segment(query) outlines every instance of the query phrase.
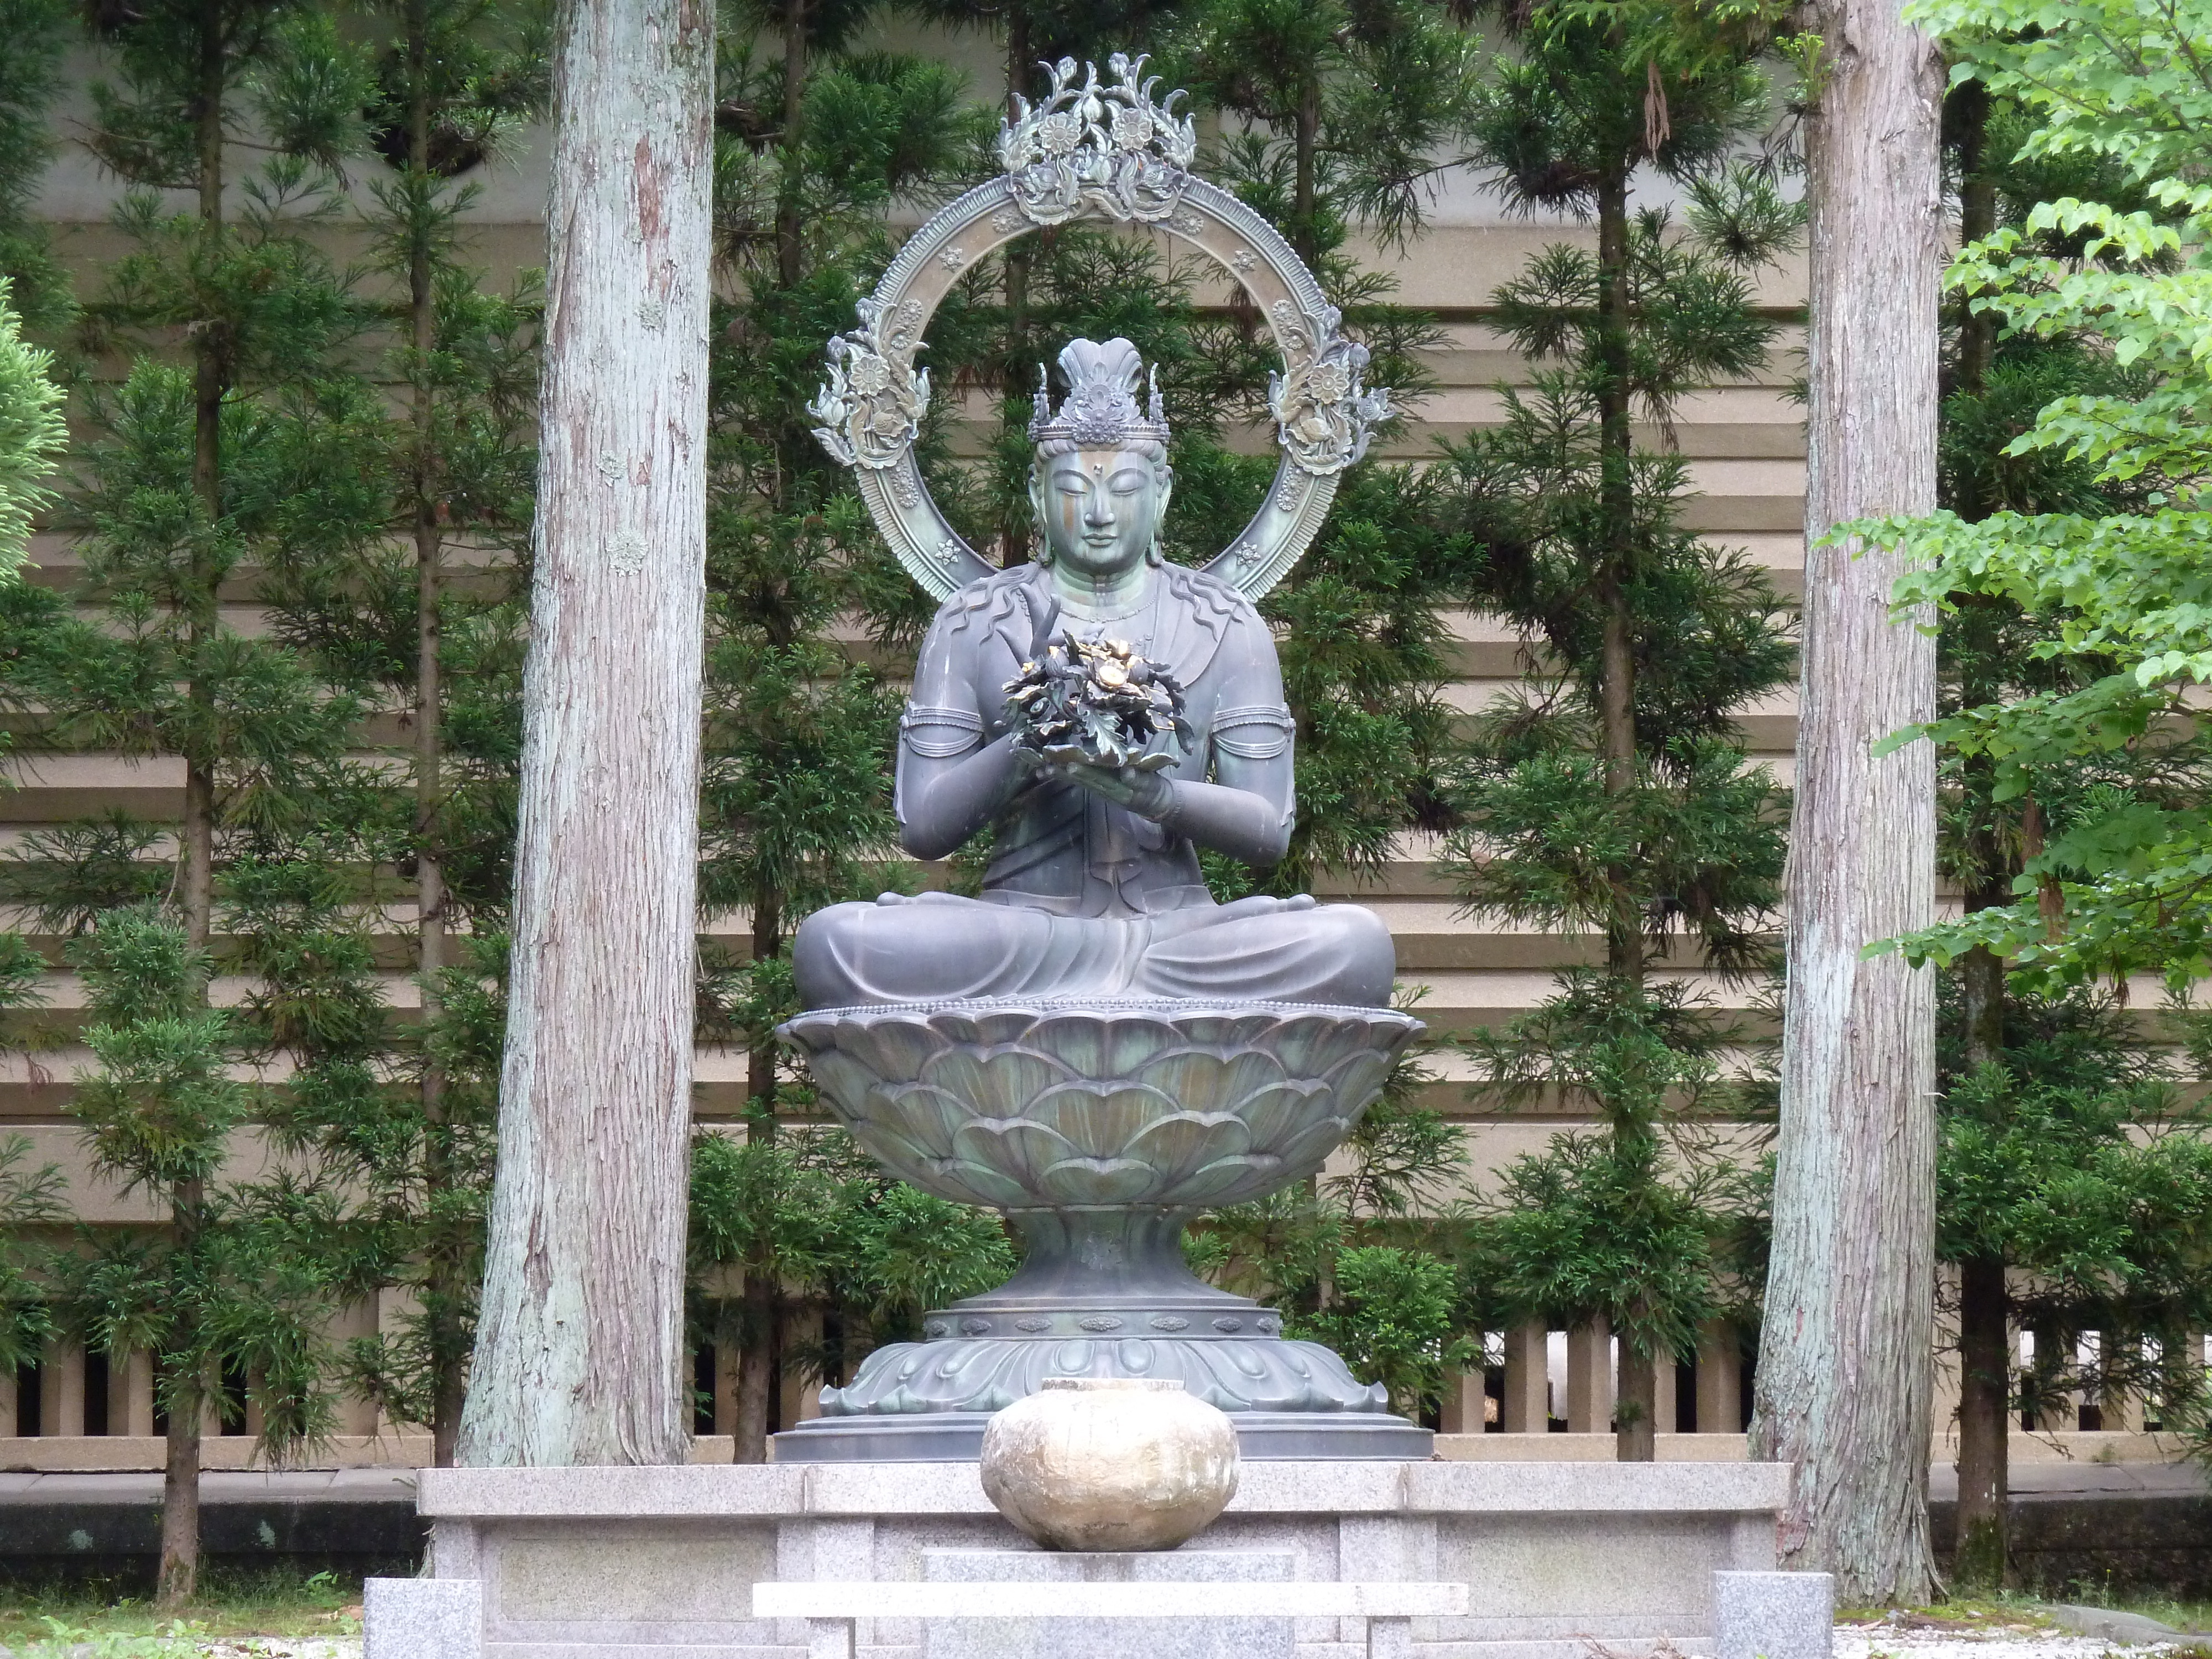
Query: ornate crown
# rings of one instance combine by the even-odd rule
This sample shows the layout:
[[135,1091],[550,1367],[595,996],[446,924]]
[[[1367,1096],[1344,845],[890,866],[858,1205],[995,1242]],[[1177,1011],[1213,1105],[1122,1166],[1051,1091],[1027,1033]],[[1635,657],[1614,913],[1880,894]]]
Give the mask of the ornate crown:
[[[1040,386],[1028,429],[1031,441],[1066,440],[1085,447],[1108,447],[1148,441],[1166,445],[1170,433],[1155,369],[1149,375],[1136,347],[1128,340],[1117,337],[1101,343],[1081,338],[1071,342],[1060,352],[1059,363],[1070,391],[1056,414],[1051,409],[1048,369],[1039,365]],[[1141,412],[1136,397],[1140,387],[1149,386],[1148,402]]]

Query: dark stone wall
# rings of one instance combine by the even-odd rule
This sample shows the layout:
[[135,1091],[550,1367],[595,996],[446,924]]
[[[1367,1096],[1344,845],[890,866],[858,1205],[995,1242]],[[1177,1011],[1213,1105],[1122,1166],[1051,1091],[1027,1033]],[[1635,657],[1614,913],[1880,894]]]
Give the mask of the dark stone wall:
[[[204,1566],[224,1575],[289,1571],[304,1577],[326,1569],[349,1578],[372,1573],[412,1574],[420,1561],[428,1533],[410,1499],[323,1498],[204,1499],[201,1517]],[[0,1502],[0,1579],[23,1585],[98,1579],[125,1588],[153,1586],[159,1557],[159,1504],[152,1501],[26,1501]]]
[[[2047,1596],[2097,1604],[2101,1595],[2120,1591],[2152,1591],[2183,1599],[2212,1599],[2212,1496],[2179,1493],[2102,1494],[2094,1496],[2015,1496],[2009,1509],[2010,1562],[2019,1585]],[[1940,1565],[1948,1574],[1955,1527],[1955,1504],[1941,1501],[1929,1506]]]

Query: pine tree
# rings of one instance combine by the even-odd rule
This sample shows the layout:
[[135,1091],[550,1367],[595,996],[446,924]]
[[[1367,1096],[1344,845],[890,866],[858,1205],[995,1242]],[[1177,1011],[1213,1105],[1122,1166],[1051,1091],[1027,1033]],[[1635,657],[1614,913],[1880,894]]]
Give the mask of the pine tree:
[[695,1139],[691,1174],[690,1240],[693,1329],[698,1342],[738,1346],[757,1340],[743,1290],[763,1277],[775,1285],[776,1355],[784,1373],[847,1376],[870,1349],[887,1342],[919,1340],[923,1313],[1004,1282],[1017,1265],[1012,1246],[994,1215],[939,1199],[892,1180],[840,1128],[804,1128],[778,1136],[736,1137],[707,1129]]
[[251,1121],[253,1091],[228,1074],[244,1053],[228,1012],[206,1006],[213,959],[170,914],[148,904],[110,909],[68,951],[88,990],[83,1038],[99,1068],[79,1080],[69,1109],[85,1128],[94,1168],[120,1188],[155,1196],[169,1213],[167,1231],[150,1236],[88,1235],[64,1268],[76,1319],[88,1341],[118,1360],[132,1352],[155,1355],[159,1409],[167,1418],[170,1451],[164,1496],[161,1601],[172,1607],[191,1598],[198,1565],[198,1443],[204,1413],[226,1408],[225,1378],[242,1375],[262,1420],[263,1445],[276,1460],[328,1431],[331,1401],[315,1329],[334,1290],[320,1250],[299,1249],[303,1235],[321,1231],[282,1181],[258,1188],[218,1184],[235,1134]]
[[[1443,341],[1432,317],[1390,302],[1395,279],[1362,266],[1350,247],[1354,229],[1399,246],[1420,232],[1431,187],[1441,173],[1466,161],[1451,148],[1472,137],[1480,82],[1474,37],[1425,5],[1281,5],[1275,0],[1206,0],[1172,36],[1164,64],[1202,106],[1219,111],[1225,130],[1208,161],[1226,185],[1281,230],[1371,356],[1367,383],[1389,388],[1402,417],[1434,385],[1420,356]],[[1443,611],[1465,603],[1478,580],[1481,551],[1452,519],[1448,487],[1432,470],[1370,458],[1346,472],[1322,536],[1261,608],[1279,637],[1285,691],[1298,727],[1297,823],[1288,856],[1267,872],[1214,871],[1218,892],[1309,890],[1324,872],[1338,880],[1374,880],[1401,833],[1443,830],[1455,821],[1446,780],[1456,746],[1442,690],[1449,678]],[[1266,343],[1246,315],[1214,327],[1205,343],[1216,371],[1200,401],[1219,410],[1220,435],[1264,414],[1253,396],[1264,382]],[[1218,464],[1189,470],[1201,483],[1220,476],[1252,493],[1217,487],[1192,503],[1218,500],[1212,515],[1188,519],[1182,533],[1211,554],[1235,533],[1267,476]],[[1178,455],[1178,516],[1185,516],[1182,459]],[[1403,427],[1393,422],[1376,436],[1385,446]]]
[[[1471,910],[1603,939],[1603,964],[1564,969],[1552,1000],[1474,1046],[1507,1099],[1553,1091],[1588,1105],[1603,1126],[1516,1164],[1481,1249],[1495,1295],[1515,1316],[1606,1317],[1621,1342],[1617,1438],[1623,1460],[1654,1456],[1656,1368],[1685,1350],[1716,1300],[1711,1167],[1701,1169],[1698,1122],[1741,1104],[1723,1060],[1740,1036],[1705,997],[1654,970],[1680,950],[1728,980],[1765,973],[1782,860],[1781,797],[1769,773],[1747,765],[1735,713],[1786,679],[1791,661],[1777,599],[1762,572],[1681,527],[1686,472],[1679,455],[1638,442],[1635,419],[1666,426],[1683,392],[1760,368],[1775,330],[1753,309],[1748,273],[1786,246],[1796,222],[1765,174],[1729,159],[1761,121],[1766,85],[1755,63],[1774,20],[1763,15],[1691,19],[1670,6],[1537,7],[1520,27],[1475,125],[1479,148],[1518,204],[1568,209],[1595,218],[1595,246],[1554,245],[1493,297],[1499,327],[1537,367],[1531,396],[1507,387],[1504,426],[1470,438],[1451,458],[1468,522],[1489,556],[1482,603],[1522,630],[1540,679],[1489,712],[1465,789],[1466,827],[1452,842],[1456,887]],[[1646,167],[1687,194],[1687,222],[1628,206],[1632,182]]]
[[[374,402],[350,410],[371,493],[355,504],[356,535],[288,549],[266,591],[278,635],[371,708],[391,713],[408,736],[409,775],[363,804],[364,842],[349,867],[412,877],[420,1018],[410,1034],[388,1028],[368,1048],[410,1073],[406,1099],[358,1075],[358,1086],[310,1092],[319,1124],[295,1117],[293,1130],[318,1146],[329,1181],[368,1195],[391,1282],[408,1291],[414,1309],[394,1333],[356,1342],[349,1358],[356,1382],[397,1421],[427,1423],[440,1467],[453,1462],[481,1277],[493,1100],[480,1076],[451,1078],[441,1055],[450,1038],[472,1052],[483,995],[464,987],[463,1032],[444,1030],[448,981],[472,980],[502,922],[509,896],[522,627],[517,587],[530,528],[538,299],[533,279],[497,295],[463,262],[477,171],[544,100],[546,14],[541,6],[479,0],[404,0],[392,8],[396,31],[375,63],[368,141],[392,171],[372,179],[371,266],[391,283],[394,301],[384,317],[387,372],[404,405],[392,419]],[[303,890],[320,891],[329,849],[308,849]],[[351,902],[367,904],[388,885],[375,873]],[[453,944],[462,927],[483,928],[485,938]],[[318,928],[338,927],[337,912],[325,911]],[[449,549],[463,562],[449,580]]]
[[[741,959],[709,952],[703,1035],[744,1047],[748,1062],[747,1139],[773,1140],[780,1110],[803,1110],[811,1098],[774,1042],[773,1027],[796,1010],[787,957],[790,933],[809,910],[885,886],[896,836],[889,804],[898,698],[869,662],[836,635],[842,620],[856,616],[884,641],[916,633],[925,601],[882,547],[842,472],[817,444],[805,406],[817,389],[823,342],[850,326],[855,302],[891,255],[881,216],[897,198],[928,198],[975,152],[979,125],[946,69],[921,59],[845,50],[864,9],[815,7],[788,0],[751,28],[732,22],[722,36],[717,86],[716,247],[733,297],[718,307],[712,336],[708,653],[701,899],[705,914],[745,912],[750,935]],[[803,1345],[791,1336],[805,1292],[787,1298],[773,1228],[763,1219],[744,1232],[742,1303],[722,1319],[740,1348],[734,1440],[739,1462],[762,1461],[778,1370]]]
[[[1965,1020],[1966,988],[1947,988],[1939,1051],[1938,1260],[1956,1265],[1960,1278],[1961,1512],[1954,1569],[1960,1583],[1993,1587],[2007,1582],[2007,1443],[2018,1406],[2040,1420],[2081,1392],[2105,1408],[2157,1396],[2169,1427],[2192,1422],[2203,1403],[2202,1366],[2172,1363],[2212,1313],[2212,1145],[2203,1111],[2182,1103],[2155,1051],[2111,999],[2078,992],[2054,999],[2008,992],[1994,1043]],[[2035,1365],[2018,1375],[2012,1333],[2021,1328],[2034,1334]],[[1995,1502],[1964,1503],[1970,1481],[1993,1484]],[[2094,1333],[2095,1360],[2085,1366],[2076,1356]]]
[[1180,85],[1238,124],[1223,144],[1222,160],[1240,195],[1269,216],[1340,306],[1386,291],[1373,274],[1360,275],[1343,250],[1349,228],[1361,224],[1388,241],[1400,241],[1419,228],[1425,202],[1438,175],[1465,161],[1452,149],[1468,137],[1478,85],[1476,41],[1438,9],[1395,0],[1381,4],[1304,3],[1303,0],[1200,0],[1175,39],[1169,58]]
[[[313,1431],[327,1402],[309,1382],[310,1334],[277,1327],[312,1304],[298,1279],[313,1270],[295,1250],[259,1279],[219,1266],[269,1247],[261,1221],[284,1210],[282,1196],[215,1190],[221,1147],[251,1103],[216,1078],[236,1053],[236,1032],[204,1007],[222,862],[322,820],[359,710],[280,646],[240,636],[223,619],[227,587],[352,522],[349,474],[320,470],[353,394],[337,363],[358,324],[336,271],[306,239],[328,206],[321,171],[349,144],[362,92],[357,63],[326,17],[289,4],[149,5],[118,23],[112,38],[120,82],[94,85],[94,152],[133,185],[118,218],[135,243],[86,317],[91,344],[125,343],[182,325],[190,343],[189,370],[144,356],[92,411],[100,435],[86,459],[86,592],[106,626],[66,623],[17,652],[20,690],[44,701],[54,743],[182,758],[185,788],[173,878],[153,862],[163,830],[118,817],[33,836],[11,884],[53,931],[77,935],[98,999],[100,1073],[82,1084],[81,1103],[102,1159],[169,1210],[170,1237],[143,1253],[128,1240],[104,1240],[83,1271],[99,1337],[118,1360],[136,1344],[154,1345],[168,1423],[160,1595],[170,1606],[191,1595],[197,1569],[200,1423],[228,1355],[248,1364],[272,1445]],[[249,116],[270,158],[240,181],[228,179],[231,150]],[[196,191],[196,212],[165,218],[155,188]],[[167,893],[171,914],[101,914]],[[226,209],[225,183],[238,182],[245,206],[234,220]]]
[[1478,1291],[1463,1269],[1467,1245],[1455,1201],[1468,1162],[1457,1132],[1438,1112],[1419,1104],[1419,1092],[1433,1080],[1418,1061],[1401,1062],[1346,1141],[1338,1172],[1249,1204],[1210,1212],[1186,1235],[1186,1254],[1194,1272],[1281,1311],[1285,1335],[1330,1346],[1362,1381],[1385,1387],[1394,1411],[1419,1421],[1436,1413],[1451,1381],[1473,1362],[1480,1329]]
[[[2022,1314],[2010,1272],[2058,1267],[2063,1290],[2037,1291],[2039,1354],[2047,1359],[2055,1302],[2079,1311],[2085,1294],[2066,1273],[2081,1236],[2038,1230],[2044,1194],[2093,1162],[2105,1182],[2134,1180],[2124,1144],[2106,1143],[2130,1102],[2148,1103],[2158,1120],[2172,1116],[2117,1015],[2080,990],[2049,1000],[2013,990],[2002,957],[1979,944],[1956,959],[1940,1008],[1939,1259],[1956,1266],[1960,1376],[1956,1573],[1965,1583],[2006,1582],[2008,1455],[2016,1378],[2012,1330]],[[2001,336],[1998,316],[1962,289],[1946,310],[1945,399],[1939,437],[1939,503],[1970,523],[2004,511],[2099,514],[2141,508],[2141,485],[2100,482],[2087,459],[2058,453],[2008,453],[2045,406],[2063,398],[2125,395],[2147,389],[2141,377],[2075,337]],[[1942,755],[1942,854],[1971,915],[2008,906],[2033,844],[2077,816],[2092,791],[2123,787],[2167,795],[2191,769],[2185,748],[2135,769],[2127,763],[2046,769],[2030,789],[2002,793],[1989,754]],[[1946,107],[1946,144],[1958,174],[1962,245],[2021,227],[2037,203],[2075,196],[2148,206],[2124,176],[2090,158],[2024,158],[2035,120],[2019,103],[1972,79],[1955,85]],[[2015,603],[1996,595],[1966,595],[1942,619],[1939,714],[1948,717],[2014,697],[2080,690],[2085,665],[2039,656],[2039,630]],[[2109,1202],[2075,1212],[2086,1224],[2112,1214]]]

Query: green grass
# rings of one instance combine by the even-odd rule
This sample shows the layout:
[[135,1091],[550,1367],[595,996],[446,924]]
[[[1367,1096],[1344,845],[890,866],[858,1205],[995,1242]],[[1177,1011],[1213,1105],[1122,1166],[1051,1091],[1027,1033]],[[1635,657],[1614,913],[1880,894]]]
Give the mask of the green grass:
[[49,1589],[0,1587],[0,1644],[26,1656],[67,1654],[75,1644],[90,1644],[97,1659],[178,1659],[198,1654],[195,1639],[240,1636],[349,1637],[361,1634],[361,1581],[326,1572],[307,1576],[280,1570],[251,1574],[204,1574],[201,1594],[192,1605],[176,1613],[157,1612],[148,1600],[103,1592],[98,1586],[75,1585]]
[[2007,1627],[2041,1632],[2051,1629],[2051,1622],[2037,1600],[2008,1591],[1991,1595],[1963,1595],[1922,1607],[1838,1608],[1836,1617],[1838,1624],[1865,1624],[1896,1618],[1906,1624],[1923,1622],[1928,1628],[1984,1631]]

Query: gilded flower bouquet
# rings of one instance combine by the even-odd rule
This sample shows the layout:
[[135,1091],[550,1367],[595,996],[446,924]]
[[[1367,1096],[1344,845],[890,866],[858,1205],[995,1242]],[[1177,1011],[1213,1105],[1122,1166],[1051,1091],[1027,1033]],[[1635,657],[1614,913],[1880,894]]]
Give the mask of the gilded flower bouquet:
[[1164,666],[1149,662],[1125,642],[1112,640],[1083,641],[1065,633],[1022,666],[1021,675],[1006,683],[1009,717],[1018,744],[1055,762],[1153,772],[1174,763],[1174,755],[1151,750],[1155,738],[1170,732],[1188,749],[1196,739],[1184,715],[1184,692],[1177,680]]

